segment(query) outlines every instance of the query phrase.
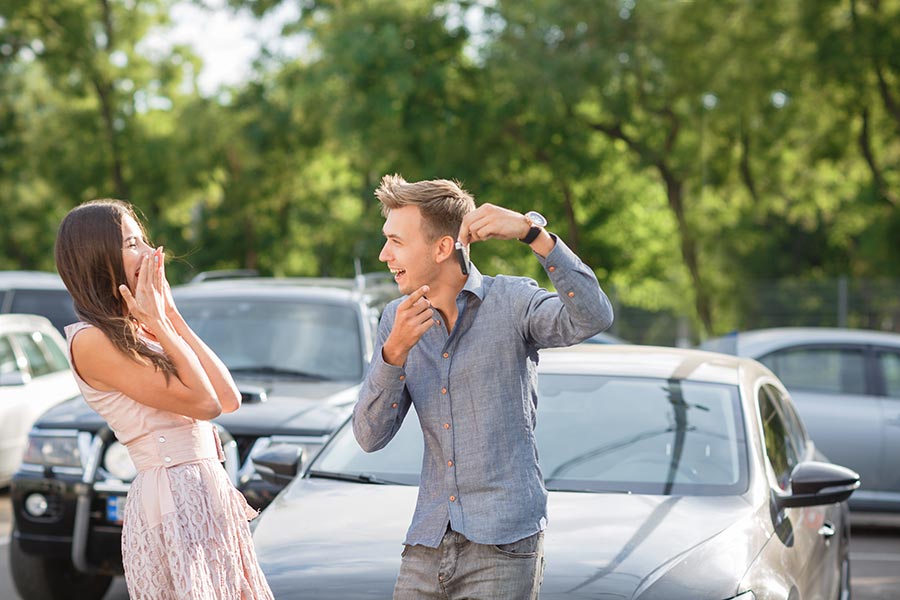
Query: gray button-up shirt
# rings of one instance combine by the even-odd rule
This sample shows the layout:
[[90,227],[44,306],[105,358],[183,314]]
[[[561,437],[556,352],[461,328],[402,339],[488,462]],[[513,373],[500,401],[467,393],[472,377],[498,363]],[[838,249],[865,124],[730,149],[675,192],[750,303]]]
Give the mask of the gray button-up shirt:
[[545,528],[547,499],[534,438],[539,348],[573,345],[609,327],[613,318],[612,308],[592,271],[560,239],[545,259],[538,256],[559,294],[539,288],[533,279],[506,276],[486,277],[472,266],[468,280],[456,300],[460,314],[450,335],[443,323],[428,330],[410,352],[403,368],[384,363],[381,349],[392,328],[400,298],[387,306],[380,322],[377,347],[353,414],[353,431],[362,449],[371,452],[384,447],[397,432],[412,403],[415,407],[424,436],[424,457],[416,509],[405,544],[438,547],[448,524],[471,541],[483,544],[504,544],[520,540]]

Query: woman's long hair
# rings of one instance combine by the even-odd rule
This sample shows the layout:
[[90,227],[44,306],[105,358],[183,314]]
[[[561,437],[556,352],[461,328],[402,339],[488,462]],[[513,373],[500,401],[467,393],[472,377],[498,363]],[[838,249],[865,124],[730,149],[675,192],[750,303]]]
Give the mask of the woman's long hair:
[[143,234],[144,228],[130,204],[119,200],[105,199],[86,202],[71,210],[64,218],[59,227],[55,245],[55,257],[57,269],[74,302],[75,312],[80,319],[100,329],[118,350],[140,364],[151,364],[168,377],[176,372],[174,365],[165,355],[152,351],[138,338],[139,324],[129,316],[127,305],[119,290],[120,284],[128,285],[122,255],[123,246],[122,223],[124,215],[129,215],[137,222]]

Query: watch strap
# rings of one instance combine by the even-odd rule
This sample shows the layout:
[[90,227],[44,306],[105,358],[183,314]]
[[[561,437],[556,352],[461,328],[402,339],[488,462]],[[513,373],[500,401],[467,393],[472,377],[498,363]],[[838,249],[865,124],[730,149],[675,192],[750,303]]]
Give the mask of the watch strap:
[[538,236],[543,228],[536,226],[532,226],[529,230],[525,237],[518,239],[522,242],[526,244],[531,244]]

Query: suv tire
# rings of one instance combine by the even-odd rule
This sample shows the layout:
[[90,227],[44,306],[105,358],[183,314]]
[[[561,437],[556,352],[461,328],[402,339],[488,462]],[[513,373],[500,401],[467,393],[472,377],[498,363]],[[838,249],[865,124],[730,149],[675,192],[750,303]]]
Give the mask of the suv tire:
[[69,558],[47,558],[30,555],[21,550],[14,529],[10,537],[9,551],[10,555],[10,569],[16,590],[23,600],[57,600],[77,598],[81,600],[101,600],[112,583],[112,576],[87,574],[77,571]]

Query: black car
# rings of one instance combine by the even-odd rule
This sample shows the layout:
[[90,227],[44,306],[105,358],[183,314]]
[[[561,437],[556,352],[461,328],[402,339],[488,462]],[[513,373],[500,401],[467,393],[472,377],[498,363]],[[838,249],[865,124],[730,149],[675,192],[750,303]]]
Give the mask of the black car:
[[46,317],[62,334],[64,326],[76,320],[72,298],[57,273],[34,271],[0,271],[0,314],[16,313],[27,314],[35,314]]
[[[173,289],[180,311],[196,333],[210,345],[232,372],[244,399],[242,409],[215,419],[226,454],[225,469],[253,507],[263,509],[284,486],[262,480],[250,458],[273,444],[294,449],[304,463],[313,457],[350,412],[373,349],[379,311],[397,292],[395,285],[376,285],[362,276],[356,280],[243,278],[224,280],[213,278]],[[45,413],[34,425],[22,465],[13,478],[11,490],[14,520],[10,550],[11,570],[17,590],[25,600],[58,598],[101,599],[114,576],[122,573],[120,538],[125,495],[136,472],[127,452],[98,415],[79,397]]]

